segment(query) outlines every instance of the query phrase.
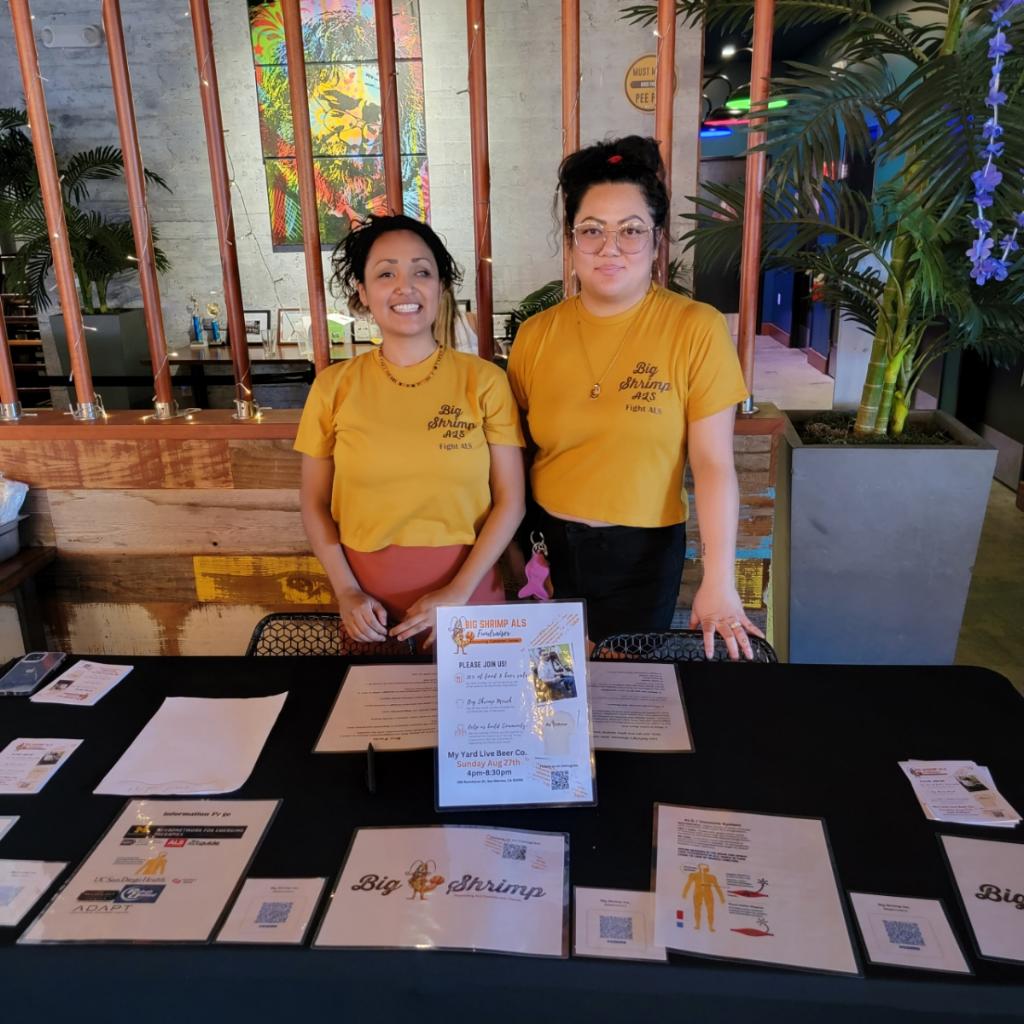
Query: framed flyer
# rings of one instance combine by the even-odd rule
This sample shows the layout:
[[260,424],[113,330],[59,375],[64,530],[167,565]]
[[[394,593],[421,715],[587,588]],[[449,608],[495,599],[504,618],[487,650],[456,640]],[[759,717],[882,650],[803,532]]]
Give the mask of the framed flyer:
[[361,828],[356,831],[313,947],[444,949],[555,957],[568,956],[568,914],[569,840],[567,834],[457,825],[451,826]]
[[207,942],[243,877],[280,803],[275,800],[134,800],[127,803],[117,819],[59,893],[21,937],[19,943],[98,942]]
[[554,601],[542,604],[529,603],[437,608],[436,636],[438,736],[437,781],[437,809],[468,809],[485,807],[594,805],[595,795],[583,603]]

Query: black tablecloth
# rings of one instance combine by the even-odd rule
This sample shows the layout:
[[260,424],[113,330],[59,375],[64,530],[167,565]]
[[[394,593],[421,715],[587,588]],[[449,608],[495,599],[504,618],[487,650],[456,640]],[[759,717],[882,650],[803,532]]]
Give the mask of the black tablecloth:
[[38,796],[0,796],[0,812],[22,818],[0,843],[0,857],[80,862],[125,802],[91,792],[167,695],[258,696],[289,690],[289,697],[250,780],[237,796],[284,799],[251,869],[252,876],[328,876],[332,885],[355,827],[459,822],[569,832],[572,885],[642,889],[650,886],[652,813],[655,801],[825,818],[843,889],[944,899],[976,974],[973,979],[866,965],[863,980],[677,957],[668,965],[573,959],[567,961],[470,954],[219,947],[29,947],[12,945],[35,911],[16,929],[0,929],[0,1020],[28,1020],[27,1015],[108,1021],[126,1014],[147,1020],[346,1019],[357,1016],[501,1020],[664,1020],[667,1015],[693,1021],[913,1021],[918,1013],[949,1021],[1024,1019],[1024,967],[982,960],[975,953],[936,839],[938,832],[990,836],[989,830],[938,826],[925,820],[897,760],[969,758],[988,765],[1011,804],[1024,809],[1024,702],[1005,679],[983,669],[701,665],[683,666],[684,695],[697,751],[682,756],[598,752],[596,808],[438,814],[433,810],[433,752],[377,754],[377,795],[366,791],[366,756],[311,753],[338,690],[344,663],[326,658],[103,658],[136,665],[129,677],[92,709],[29,704],[25,699],[0,700],[0,747],[19,735],[86,740]]

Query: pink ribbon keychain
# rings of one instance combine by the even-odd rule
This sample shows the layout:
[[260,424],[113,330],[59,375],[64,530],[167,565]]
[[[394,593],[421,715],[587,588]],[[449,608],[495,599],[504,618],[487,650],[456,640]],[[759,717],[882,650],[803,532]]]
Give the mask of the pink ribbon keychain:
[[525,565],[526,585],[518,591],[518,597],[523,598],[533,597],[542,601],[551,600],[553,589],[550,579],[550,568],[547,560],[548,550],[545,543],[543,533],[539,534],[539,541],[531,531],[530,539],[532,546],[532,555]]

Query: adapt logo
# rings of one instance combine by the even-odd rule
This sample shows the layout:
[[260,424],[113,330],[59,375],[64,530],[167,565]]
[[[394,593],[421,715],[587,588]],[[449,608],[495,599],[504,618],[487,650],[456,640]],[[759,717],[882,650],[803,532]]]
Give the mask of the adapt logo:
[[159,885],[131,885],[122,887],[115,899],[116,903],[128,904],[155,903],[166,886],[161,884]]

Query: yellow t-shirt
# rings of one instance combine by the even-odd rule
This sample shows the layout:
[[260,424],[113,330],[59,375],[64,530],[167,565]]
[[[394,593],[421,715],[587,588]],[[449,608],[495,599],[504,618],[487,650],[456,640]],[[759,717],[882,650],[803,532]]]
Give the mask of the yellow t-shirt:
[[[542,507],[553,514],[630,526],[661,527],[685,521],[688,510],[683,486],[687,425],[742,401],[747,394],[734,345],[722,314],[711,307],[654,285],[641,302],[615,317],[594,317],[575,297],[530,318],[518,331],[508,365],[508,378],[537,448],[531,472],[533,496]],[[600,378],[600,396],[593,400],[589,393]]]
[[[391,545],[434,547],[473,543],[491,508],[489,445],[524,446],[518,411],[503,370],[479,357],[446,350],[432,379],[417,387],[400,387],[386,376],[377,350],[325,369],[314,381],[303,411],[294,448],[313,457],[334,457],[334,474],[331,511],[345,545],[366,553]],[[387,366],[394,378],[411,383],[423,379],[433,364],[433,357],[412,367]]]

